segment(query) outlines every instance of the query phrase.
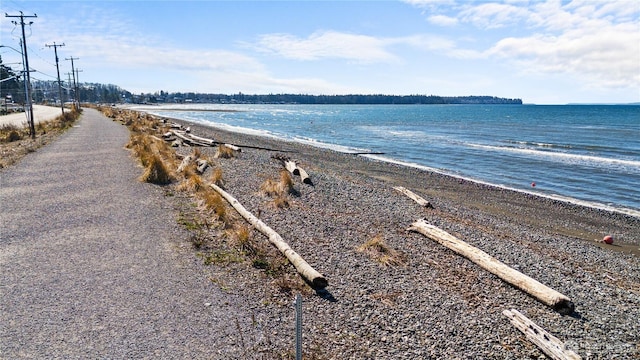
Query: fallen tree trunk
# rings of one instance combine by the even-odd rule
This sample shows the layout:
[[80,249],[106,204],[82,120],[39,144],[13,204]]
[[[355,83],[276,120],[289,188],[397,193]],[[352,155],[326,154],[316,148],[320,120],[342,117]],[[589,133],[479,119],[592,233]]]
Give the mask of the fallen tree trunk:
[[310,266],[302,257],[289,247],[283,240],[281,236],[251,213],[244,208],[236,199],[215,184],[210,184],[210,186],[229,202],[251,225],[268,237],[269,240],[290,261],[301,275],[316,289],[322,289],[326,287],[328,283],[324,276]]
[[407,189],[403,187],[397,186],[398,187],[394,187],[394,189],[404,194],[422,206],[427,208],[432,207],[430,203],[426,200],[418,195]]
[[408,230],[418,232],[445,246],[468,259],[512,285],[522,290],[560,313],[564,315],[571,314],[574,310],[574,305],[568,297],[552,289],[532,278],[508,266],[479,249],[472,246],[442,230],[432,225],[428,224],[422,219],[413,223]]
[[578,360],[582,358],[571,350],[565,348],[563,342],[536,324],[513,308],[512,310],[505,310],[501,313],[508,317],[512,325],[513,325],[526,335],[527,338],[541,349],[546,355],[555,360]]

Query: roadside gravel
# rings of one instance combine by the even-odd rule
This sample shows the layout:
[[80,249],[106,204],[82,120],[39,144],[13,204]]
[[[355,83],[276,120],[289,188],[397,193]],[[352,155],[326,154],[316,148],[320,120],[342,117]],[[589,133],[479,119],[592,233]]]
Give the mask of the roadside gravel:
[[142,170],[123,147],[128,139],[128,130],[92,109],[86,109],[77,125],[55,142],[27,156],[14,166],[0,170],[0,359],[156,358],[243,359],[252,357],[250,349],[261,337],[252,322],[252,316],[237,298],[220,290],[204,275],[202,267],[181,247],[188,234],[176,224],[176,210],[161,188],[136,181]]

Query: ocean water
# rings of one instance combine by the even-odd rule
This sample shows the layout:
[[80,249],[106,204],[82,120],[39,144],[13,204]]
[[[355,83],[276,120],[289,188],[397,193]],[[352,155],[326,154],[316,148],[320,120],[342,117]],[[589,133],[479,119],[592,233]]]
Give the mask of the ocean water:
[[235,131],[292,140],[345,152],[375,152],[384,154],[366,155],[377,159],[431,170],[471,180],[590,206],[616,211],[640,217],[640,106],[612,105],[335,105],[194,105],[168,105],[140,108],[150,113],[182,119]]

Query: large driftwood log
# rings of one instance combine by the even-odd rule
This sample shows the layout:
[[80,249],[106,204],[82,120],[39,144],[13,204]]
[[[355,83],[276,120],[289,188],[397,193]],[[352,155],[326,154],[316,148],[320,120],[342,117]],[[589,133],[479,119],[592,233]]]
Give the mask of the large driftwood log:
[[188,136],[190,138],[201,143],[206,144],[209,146],[212,146],[217,143],[212,139],[202,137],[194,135],[189,133]]
[[407,189],[403,187],[397,186],[398,187],[394,187],[394,189],[402,193],[416,202],[420,205],[427,208],[432,207],[430,203],[426,200],[418,195]]
[[501,313],[509,318],[511,323],[522,332],[526,335],[527,338],[541,349],[546,355],[555,360],[578,360],[582,358],[571,350],[565,348],[563,342],[536,324],[513,308],[512,310],[505,310]]
[[574,310],[574,305],[568,297],[552,289],[532,278],[508,266],[479,249],[470,245],[446,232],[445,231],[427,223],[423,219],[413,223],[408,230],[418,232],[445,246],[457,253],[463,256],[512,285],[524,291],[530,295],[564,315],[571,314]]
[[289,247],[283,240],[281,236],[251,213],[242,206],[235,198],[215,184],[210,184],[210,186],[229,202],[251,225],[268,237],[269,241],[281,251],[294,266],[301,275],[316,289],[322,289],[326,287],[328,283],[324,276],[310,266],[302,257]]

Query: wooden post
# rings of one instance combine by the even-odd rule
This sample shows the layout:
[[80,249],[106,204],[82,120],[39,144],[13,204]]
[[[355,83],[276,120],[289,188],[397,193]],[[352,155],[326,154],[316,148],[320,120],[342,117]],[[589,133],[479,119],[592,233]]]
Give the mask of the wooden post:
[[418,195],[407,189],[403,187],[397,186],[398,187],[394,187],[394,189],[404,194],[416,202],[420,205],[427,208],[432,207],[430,203],[426,200]]
[[526,335],[527,338],[541,349],[546,355],[555,360],[578,360],[582,358],[571,350],[565,348],[563,342],[536,324],[513,308],[512,310],[505,310],[501,313],[509,318],[511,323],[522,332]]
[[568,297],[552,289],[532,278],[508,266],[479,249],[470,245],[446,232],[445,231],[427,223],[423,219],[413,223],[408,230],[418,232],[445,246],[468,259],[512,285],[522,290],[560,313],[564,315],[571,314],[574,310],[574,305]]
[[252,226],[267,236],[269,240],[290,261],[301,275],[316,289],[322,289],[326,287],[328,283],[324,276],[314,269],[298,254],[285,243],[281,236],[251,213],[244,208],[235,198],[215,184],[210,184],[210,186],[229,202]]

